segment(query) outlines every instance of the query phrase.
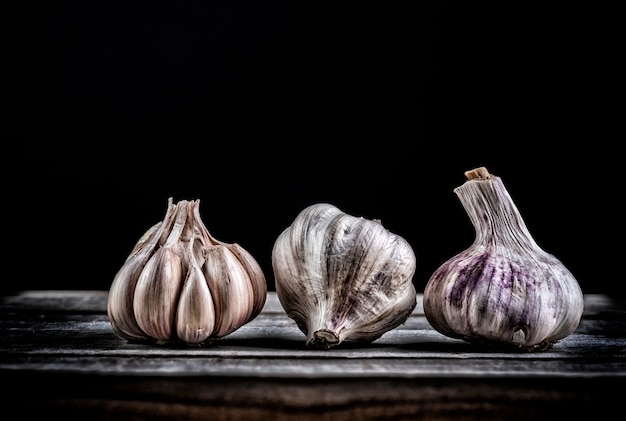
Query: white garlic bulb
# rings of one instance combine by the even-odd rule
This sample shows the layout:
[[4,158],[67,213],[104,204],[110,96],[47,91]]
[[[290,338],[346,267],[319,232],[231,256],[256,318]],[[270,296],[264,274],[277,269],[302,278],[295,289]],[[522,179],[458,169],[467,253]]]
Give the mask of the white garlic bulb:
[[416,292],[412,280],[416,267],[416,256],[407,241],[384,228],[380,221],[350,216],[331,204],[320,203],[308,207],[297,216],[291,225],[281,233],[275,242],[272,253],[272,264],[275,277],[277,297],[288,316],[294,320],[299,328],[306,336],[306,345],[311,348],[328,349],[344,342],[372,342],[388,331],[405,322],[416,305]]
[[266,281],[262,270],[254,258],[238,244],[226,244],[213,238],[200,218],[199,201],[181,201],[175,204],[170,197],[165,218],[148,230],[140,239],[115,277],[110,288],[107,306],[108,316],[114,331],[118,336],[131,342],[149,342],[159,344],[183,344],[201,346],[223,337],[249,322],[259,314],[265,304],[267,289]]
[[443,263],[431,276],[425,287],[423,306],[428,321],[439,332],[447,336],[494,348],[532,351],[550,349],[554,343],[575,331],[581,319],[583,311],[583,293],[576,279],[560,260],[540,248],[534,240],[501,179],[489,173],[484,166],[465,173],[468,180],[454,190],[465,209],[475,229],[476,235],[474,242],[469,248]]

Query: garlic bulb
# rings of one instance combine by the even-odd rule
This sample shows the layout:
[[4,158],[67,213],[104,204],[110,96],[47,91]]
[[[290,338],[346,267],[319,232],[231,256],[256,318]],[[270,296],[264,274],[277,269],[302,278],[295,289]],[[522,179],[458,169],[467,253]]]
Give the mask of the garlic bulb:
[[148,230],[140,239],[115,277],[110,288],[107,306],[108,316],[114,332],[120,337],[131,342],[150,342],[158,344],[185,344],[199,346],[206,345],[234,331],[257,316],[265,304],[267,288],[265,277],[259,265],[249,253],[237,244],[225,244],[213,238],[200,218],[199,201],[181,201],[175,204],[170,197],[165,218]]
[[432,274],[424,289],[423,304],[426,318],[435,329],[446,336],[496,348],[532,351],[550,349],[554,343],[574,332],[580,322],[583,310],[583,294],[577,281],[569,270],[554,256],[543,251],[535,242],[501,179],[489,173],[484,166],[465,173],[468,180],[454,190],[465,209],[475,229],[476,235],[474,242],[469,248],[446,261]]
[[275,277],[277,297],[288,316],[294,320],[299,328],[306,336],[306,345],[311,348],[328,349],[344,342],[372,342],[388,331],[405,322],[416,305],[416,291],[411,280],[416,268],[416,256],[407,241],[385,229],[379,221],[350,216],[329,204],[321,203],[310,206],[302,211],[288,228],[281,233],[275,242],[272,253],[272,264]]

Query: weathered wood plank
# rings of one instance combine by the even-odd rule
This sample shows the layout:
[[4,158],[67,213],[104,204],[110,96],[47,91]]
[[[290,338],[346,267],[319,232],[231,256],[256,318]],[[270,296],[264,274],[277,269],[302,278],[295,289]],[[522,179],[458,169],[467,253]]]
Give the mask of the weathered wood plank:
[[331,420],[335,421],[374,420],[476,421],[505,420],[509,421],[548,420],[579,417],[595,419],[614,419],[622,404],[613,391],[623,390],[624,382],[614,382],[603,379],[572,378],[565,382],[554,379],[491,379],[488,383],[481,379],[454,378],[450,379],[424,378],[360,378],[320,379],[272,378],[268,379],[217,377],[86,376],[73,373],[58,373],[22,372],[5,374],[2,379],[12,386],[3,393],[3,410],[17,414],[23,419],[56,418],[67,420],[145,420],[156,421],[209,420],[213,421],[240,419],[248,421],[264,420],[283,421],[289,420],[310,421]]
[[64,371],[110,374],[140,375],[298,377],[304,378],[375,377],[453,377],[457,376],[498,377],[617,377],[626,375],[626,312],[618,304],[604,296],[587,296],[585,315],[578,330],[548,351],[535,353],[484,352],[462,341],[445,337],[432,329],[423,314],[420,294],[417,308],[406,323],[387,333],[373,344],[349,344],[328,350],[305,349],[304,336],[282,310],[275,294],[270,292],[264,309],[256,319],[209,347],[201,348],[188,347],[178,348],[131,344],[115,336],[106,317],[106,291],[29,291],[18,295],[4,298],[0,307],[1,351],[0,369]]
[[43,417],[71,420],[228,420],[232,419],[261,420],[401,420],[405,419],[470,421],[548,419],[579,416],[606,419],[621,411],[621,402],[614,393],[626,389],[626,310],[624,304],[603,296],[586,296],[585,314],[577,331],[546,352],[530,353],[483,352],[462,341],[447,338],[430,328],[420,302],[407,322],[368,345],[347,345],[323,351],[305,348],[304,336],[284,313],[274,293],[269,293],[265,308],[256,319],[209,347],[160,347],[128,343],[114,335],[106,315],[106,291],[27,291],[0,299],[0,374],[6,387],[0,399],[4,410],[27,419]]

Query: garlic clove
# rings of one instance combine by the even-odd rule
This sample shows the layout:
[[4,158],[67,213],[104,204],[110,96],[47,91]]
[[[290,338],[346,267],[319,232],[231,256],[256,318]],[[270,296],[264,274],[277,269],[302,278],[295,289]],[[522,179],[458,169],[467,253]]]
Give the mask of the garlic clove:
[[[180,295],[180,300],[177,307],[176,328],[177,337],[184,342],[191,344],[199,344],[203,342],[213,335],[215,327],[215,322],[216,314],[213,302],[213,298],[205,277],[200,267],[194,262],[189,271]],[[238,326],[232,329],[235,330]]]
[[218,336],[223,336],[231,332],[248,321],[251,316],[254,306],[253,290],[251,286],[251,282],[248,274],[228,247],[221,245],[211,247],[207,251],[206,262],[203,266],[203,272],[208,285],[213,292],[213,299],[217,314],[215,330]]
[[465,209],[476,231],[475,240],[469,248],[444,262],[431,276],[424,290],[424,311],[428,321],[438,331],[447,336],[482,345],[531,351],[547,349],[573,332],[579,324],[583,310],[583,295],[577,280],[559,259],[540,248],[531,235],[520,213],[500,178],[490,174],[484,166],[465,173],[468,181],[454,190]]
[[142,270],[156,248],[160,243],[164,242],[175,217],[175,206],[170,199],[164,220],[157,223],[145,232],[133,248],[129,256],[114,278],[108,294],[107,312],[113,331],[120,337],[132,341],[141,341],[149,338],[136,321],[133,309],[133,304],[136,285]]
[[225,245],[235,257],[238,263],[242,267],[244,272],[248,277],[249,285],[252,301],[252,306],[247,318],[247,322],[257,317],[263,309],[266,299],[266,283],[262,268],[249,252],[235,242],[234,244]]
[[343,342],[372,342],[388,331],[405,322],[416,305],[416,293],[412,280],[416,267],[416,256],[406,240],[386,230],[379,221],[348,215],[331,204],[319,203],[306,208],[298,215],[290,226],[281,233],[275,242],[272,253],[272,262],[275,278],[277,296],[286,313],[306,336],[306,345],[313,348],[326,349],[336,346]]
[[142,261],[142,257],[131,257],[133,258],[126,262],[116,275],[109,291],[108,298],[107,313],[113,330],[116,335],[130,341],[138,341],[147,339],[147,335],[143,331],[138,325],[134,316],[133,307],[134,294],[137,281],[143,268]]
[[180,239],[185,229],[189,213],[183,210],[176,212],[169,232],[164,243],[152,255],[143,268],[137,281],[133,304],[134,315],[138,325],[146,335],[159,341],[166,342],[171,338],[174,324],[178,299],[183,282],[187,265],[184,245],[180,243]]
[[142,330],[147,336],[166,342],[171,338],[180,291],[182,287],[184,278],[184,270],[182,258],[170,247],[163,247],[158,249],[144,267],[139,277],[134,294],[133,306],[135,319]]

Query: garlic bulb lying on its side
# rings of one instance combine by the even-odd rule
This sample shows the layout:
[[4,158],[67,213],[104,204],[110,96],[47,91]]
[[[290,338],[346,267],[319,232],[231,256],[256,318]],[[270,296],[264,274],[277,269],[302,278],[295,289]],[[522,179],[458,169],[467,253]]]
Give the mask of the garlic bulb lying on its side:
[[237,244],[222,243],[211,236],[199,215],[199,201],[181,201],[175,204],[170,197],[165,218],[148,230],[140,239],[115,277],[109,291],[107,307],[109,320],[116,335],[131,342],[147,342],[161,344],[173,344],[177,343],[199,346],[208,344],[236,330],[256,317],[265,305],[267,287],[265,277],[256,260],[245,250]]
[[287,229],[282,232],[275,242],[272,253],[272,264],[275,277],[277,297],[288,316],[294,320],[299,328],[306,336],[306,345],[311,348],[328,349],[344,342],[372,342],[388,331],[405,322],[416,305],[416,291],[411,280],[416,268],[416,256],[407,241],[385,229],[379,221],[350,216],[331,204],[319,203],[304,209]]
[[433,273],[425,287],[423,305],[426,318],[435,329],[446,336],[497,348],[533,351],[549,349],[555,342],[571,334],[578,327],[583,311],[583,294],[577,281],[560,260],[542,250],[533,239],[501,179],[490,174],[484,166],[465,173],[468,180],[454,190],[465,209],[476,231],[475,240],[469,248],[448,260]]

